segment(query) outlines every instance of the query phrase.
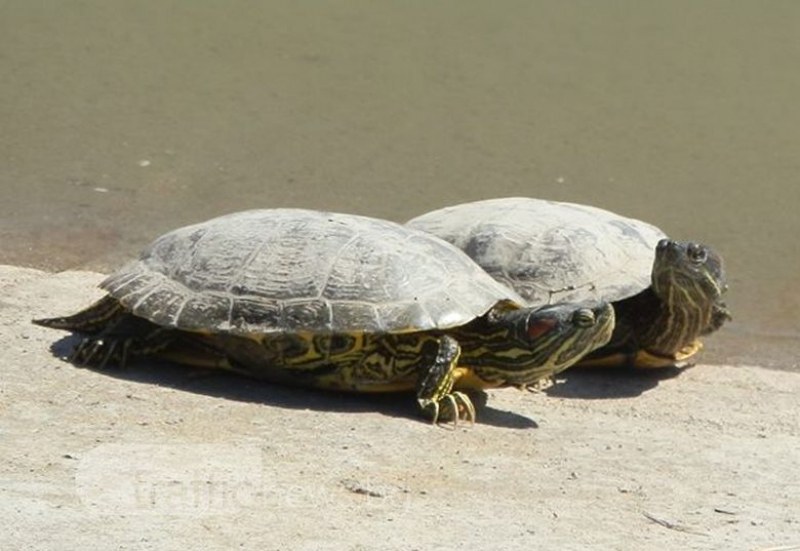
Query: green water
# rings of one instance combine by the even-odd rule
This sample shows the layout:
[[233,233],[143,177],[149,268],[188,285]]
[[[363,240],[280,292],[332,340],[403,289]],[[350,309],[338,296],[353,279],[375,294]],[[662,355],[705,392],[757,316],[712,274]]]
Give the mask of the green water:
[[654,222],[674,237],[695,239],[715,246],[727,259],[735,321],[709,340],[702,360],[800,369],[800,86],[800,2],[689,1],[315,2],[108,1],[38,2],[6,0],[0,12],[0,262],[51,269],[112,269],[164,230],[226,212],[255,207],[298,206],[371,214],[401,221],[437,206],[492,196],[521,195],[589,203]]

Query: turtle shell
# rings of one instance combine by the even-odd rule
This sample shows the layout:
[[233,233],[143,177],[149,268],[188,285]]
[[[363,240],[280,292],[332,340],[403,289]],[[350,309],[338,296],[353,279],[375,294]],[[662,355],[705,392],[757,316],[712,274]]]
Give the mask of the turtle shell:
[[425,231],[442,238],[463,250],[497,280],[513,288],[531,303],[548,303],[566,301],[604,300],[612,302],[632,296],[650,286],[656,245],[665,235],[660,229],[644,222],[590,206],[528,198],[513,197],[494,199],[456,205],[427,213],[408,222],[408,227]]
[[235,213],[169,232],[155,240],[138,258],[101,283],[101,287],[133,313],[160,325],[194,331],[237,334],[309,332],[401,332],[447,328],[462,325],[481,315],[502,300],[521,305],[522,298],[490,277],[460,250],[433,236],[387,221],[352,215],[296,209],[269,209]]

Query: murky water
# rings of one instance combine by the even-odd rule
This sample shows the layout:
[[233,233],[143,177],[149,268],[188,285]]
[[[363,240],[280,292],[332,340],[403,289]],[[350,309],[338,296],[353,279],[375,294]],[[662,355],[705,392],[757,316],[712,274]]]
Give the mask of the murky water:
[[253,207],[298,206],[371,214],[401,221],[433,207],[491,196],[522,195],[589,203],[653,222],[675,237],[700,240],[716,246],[727,259],[735,321],[709,340],[703,360],[800,369],[800,80],[800,2],[768,2],[462,2],[331,3],[170,1],[129,3],[104,0],[47,3],[12,0],[0,8],[0,262],[58,270],[70,268],[111,269],[163,231],[221,213]]

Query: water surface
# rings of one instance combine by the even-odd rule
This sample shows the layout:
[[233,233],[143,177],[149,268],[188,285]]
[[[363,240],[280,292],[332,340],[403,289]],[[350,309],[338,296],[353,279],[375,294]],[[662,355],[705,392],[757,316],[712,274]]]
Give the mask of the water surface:
[[589,203],[653,222],[673,236],[711,243],[726,257],[730,280],[729,301],[736,320],[708,341],[703,360],[800,369],[800,219],[800,2],[623,2],[563,1],[340,3],[167,1],[134,3],[100,0],[48,3],[9,0],[0,9],[0,262],[56,270],[82,268],[109,271],[165,230],[230,211],[258,207],[301,206],[376,215],[400,221],[441,205],[493,196],[520,195]]

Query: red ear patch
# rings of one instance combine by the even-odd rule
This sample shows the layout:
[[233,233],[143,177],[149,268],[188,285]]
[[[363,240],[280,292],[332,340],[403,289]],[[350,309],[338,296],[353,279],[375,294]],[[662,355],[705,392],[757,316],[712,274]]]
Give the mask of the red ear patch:
[[527,329],[528,335],[531,339],[536,339],[548,333],[555,328],[557,324],[556,320],[550,319],[541,319],[530,324]]

